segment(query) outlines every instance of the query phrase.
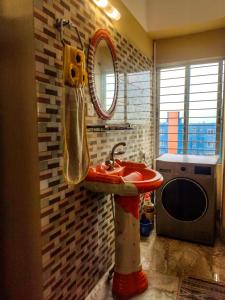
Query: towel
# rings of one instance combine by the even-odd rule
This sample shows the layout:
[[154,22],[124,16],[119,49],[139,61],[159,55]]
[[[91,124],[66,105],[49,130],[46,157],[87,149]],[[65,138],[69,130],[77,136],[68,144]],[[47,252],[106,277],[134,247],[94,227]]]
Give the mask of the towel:
[[90,161],[88,148],[85,118],[85,106],[84,87],[87,82],[87,73],[85,67],[85,56],[84,51],[78,49],[69,45],[65,45],[64,50],[64,79],[65,87],[63,112],[64,142],[64,174],[66,179],[69,184],[78,184],[87,176]]
[[65,177],[69,184],[77,184],[84,180],[88,172],[90,160],[89,155],[88,147],[86,130],[85,113],[85,107],[84,94],[83,87],[71,87],[65,86],[64,109],[64,115],[63,119],[64,127],[64,173]]

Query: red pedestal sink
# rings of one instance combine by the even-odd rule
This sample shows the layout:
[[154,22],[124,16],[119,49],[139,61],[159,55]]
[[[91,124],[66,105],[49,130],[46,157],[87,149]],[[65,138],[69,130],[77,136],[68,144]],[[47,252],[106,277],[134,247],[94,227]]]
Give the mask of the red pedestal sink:
[[162,175],[156,171],[149,168],[144,164],[115,160],[114,166],[108,170],[109,167],[104,163],[90,168],[84,184],[86,188],[92,191],[99,192],[111,193],[115,194],[115,265],[114,270],[113,285],[112,289],[113,293],[123,298],[129,298],[144,291],[148,286],[148,281],[146,276],[142,270],[140,259],[139,207],[141,193],[152,191],[160,187],[163,181]]

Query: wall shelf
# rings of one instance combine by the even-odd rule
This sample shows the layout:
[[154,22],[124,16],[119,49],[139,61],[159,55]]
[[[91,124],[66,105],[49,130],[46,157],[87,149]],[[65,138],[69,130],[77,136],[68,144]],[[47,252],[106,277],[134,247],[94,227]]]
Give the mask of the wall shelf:
[[132,125],[128,123],[124,123],[122,124],[107,124],[91,125],[87,125],[87,128],[89,132],[103,132],[107,131],[124,130],[133,130],[134,128],[130,126]]

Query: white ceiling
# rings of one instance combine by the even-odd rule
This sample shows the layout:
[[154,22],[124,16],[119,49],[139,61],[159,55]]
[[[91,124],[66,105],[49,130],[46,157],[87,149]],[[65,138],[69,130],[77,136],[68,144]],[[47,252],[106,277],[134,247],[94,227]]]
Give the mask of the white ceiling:
[[213,29],[225,27],[225,0],[121,0],[123,2],[149,35],[153,38],[162,38],[194,33]]

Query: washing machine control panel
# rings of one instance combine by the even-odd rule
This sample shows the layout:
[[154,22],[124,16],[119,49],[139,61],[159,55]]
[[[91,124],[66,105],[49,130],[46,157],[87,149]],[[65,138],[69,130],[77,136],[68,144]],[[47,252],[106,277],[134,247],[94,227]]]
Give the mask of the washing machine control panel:
[[212,170],[211,167],[207,166],[195,166],[194,169],[194,174],[203,175],[210,175],[212,174]]
[[158,163],[158,165],[157,170],[165,176],[172,175],[172,174],[180,176],[186,176],[197,175],[203,177],[209,177],[213,175],[214,175],[214,171],[213,167],[209,166],[189,164],[185,163],[186,164],[180,163],[174,164],[170,163],[162,165]]
[[188,174],[193,174],[193,166],[189,164],[178,163],[175,168],[176,175],[177,174],[179,174],[181,176],[190,175]]
[[212,167],[208,166],[199,165],[183,164],[178,164],[176,168],[176,172],[180,174],[181,176],[182,174],[185,175],[191,174],[200,175],[207,175],[209,176],[213,174],[213,172]]

